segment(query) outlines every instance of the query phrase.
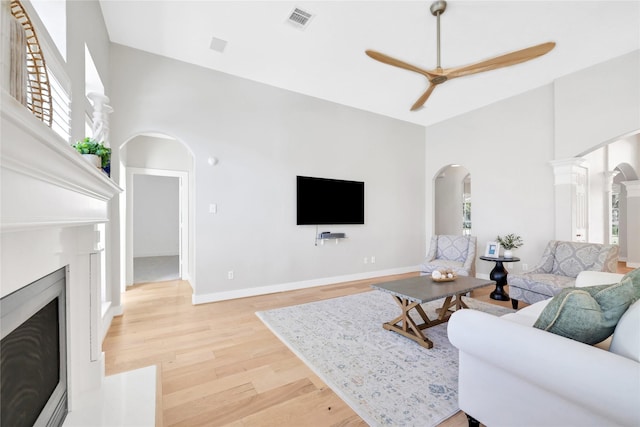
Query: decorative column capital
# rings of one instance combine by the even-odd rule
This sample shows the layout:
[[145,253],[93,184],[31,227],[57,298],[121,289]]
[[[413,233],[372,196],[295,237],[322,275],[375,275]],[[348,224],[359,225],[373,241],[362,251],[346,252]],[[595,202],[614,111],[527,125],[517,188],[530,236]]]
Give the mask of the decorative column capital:
[[569,159],[553,160],[549,162],[553,168],[554,174],[554,185],[572,184],[576,184],[575,175],[581,169],[588,168],[588,162],[582,158],[571,158]]
[[633,181],[625,181],[621,182],[625,187],[626,188],[627,198],[640,198],[640,180],[637,180]]

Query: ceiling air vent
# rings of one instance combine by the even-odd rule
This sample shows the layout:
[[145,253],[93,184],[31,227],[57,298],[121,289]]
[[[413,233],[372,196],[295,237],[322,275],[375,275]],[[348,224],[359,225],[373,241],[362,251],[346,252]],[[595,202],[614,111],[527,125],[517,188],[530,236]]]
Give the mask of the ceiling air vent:
[[290,14],[288,18],[288,22],[299,28],[306,28],[313,17],[314,16],[310,13],[298,8],[294,8],[294,9]]

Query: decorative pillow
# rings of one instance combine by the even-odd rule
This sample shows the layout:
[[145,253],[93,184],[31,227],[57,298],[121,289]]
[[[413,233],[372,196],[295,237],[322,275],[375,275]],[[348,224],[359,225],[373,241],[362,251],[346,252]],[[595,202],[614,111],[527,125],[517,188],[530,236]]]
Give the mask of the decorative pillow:
[[626,279],[627,278],[631,279],[633,286],[635,289],[635,295],[636,299],[640,299],[640,267],[629,272],[624,276],[622,280]]
[[539,317],[533,326],[555,334],[591,345],[598,343],[609,337],[614,331],[618,321],[628,308],[636,299],[636,293],[631,278],[623,278],[620,283],[578,288],[566,288],[554,297],[543,310]]

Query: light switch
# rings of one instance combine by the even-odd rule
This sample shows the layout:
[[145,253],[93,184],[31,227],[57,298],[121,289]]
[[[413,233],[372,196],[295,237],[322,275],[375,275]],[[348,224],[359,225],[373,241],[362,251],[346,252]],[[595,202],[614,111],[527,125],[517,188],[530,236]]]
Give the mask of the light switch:
[[217,212],[217,204],[216,204],[213,203],[209,205],[209,213],[214,214],[218,213]]

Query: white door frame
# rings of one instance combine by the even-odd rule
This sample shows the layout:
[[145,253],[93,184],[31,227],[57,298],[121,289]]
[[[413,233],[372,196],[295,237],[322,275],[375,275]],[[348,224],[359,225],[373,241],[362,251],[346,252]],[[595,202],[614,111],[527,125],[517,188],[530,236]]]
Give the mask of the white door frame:
[[125,268],[126,272],[126,286],[131,286],[134,280],[133,271],[133,213],[134,175],[147,175],[171,177],[177,177],[179,182],[179,272],[181,280],[188,280],[189,252],[189,173],[185,171],[178,171],[146,168],[126,167],[126,264]]

